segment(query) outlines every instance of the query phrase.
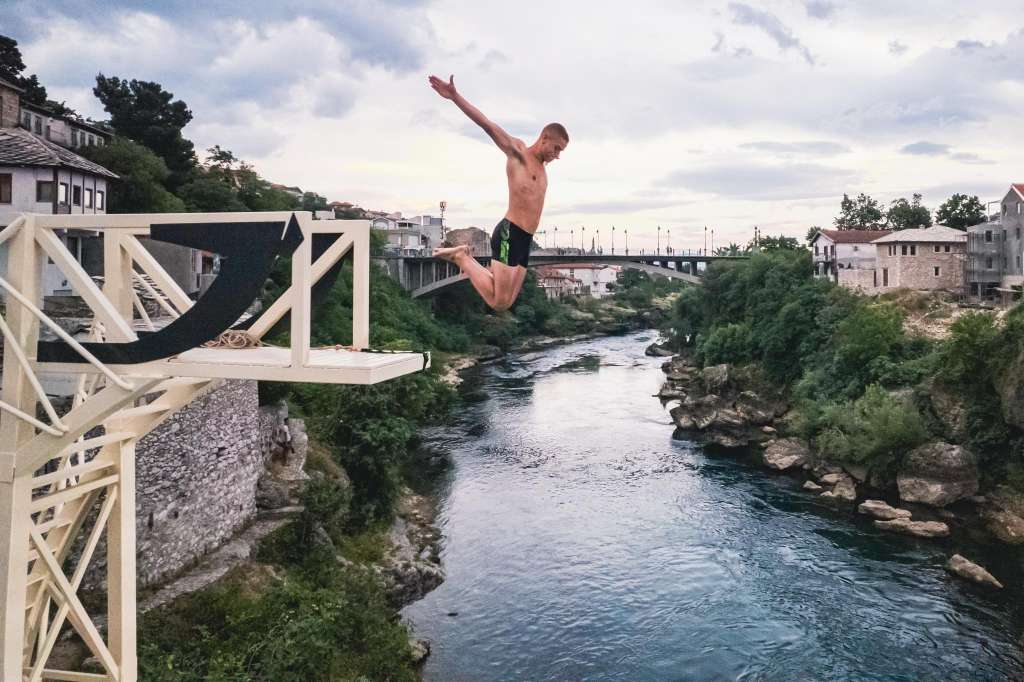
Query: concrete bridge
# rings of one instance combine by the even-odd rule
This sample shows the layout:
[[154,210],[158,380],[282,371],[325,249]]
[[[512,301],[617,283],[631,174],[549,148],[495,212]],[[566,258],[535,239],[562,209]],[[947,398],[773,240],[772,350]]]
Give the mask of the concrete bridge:
[[[546,265],[571,267],[575,264],[605,264],[640,270],[654,276],[662,276],[685,281],[697,285],[702,284],[702,275],[708,264],[717,261],[742,260],[746,256],[714,256],[690,252],[670,255],[663,254],[623,255],[573,253],[569,254],[552,253],[548,250],[543,250],[530,255],[530,266]],[[433,294],[447,287],[467,279],[454,264],[430,257],[386,255],[375,259],[387,268],[389,273],[415,298]],[[490,256],[482,256],[475,259],[486,267],[490,261]]]

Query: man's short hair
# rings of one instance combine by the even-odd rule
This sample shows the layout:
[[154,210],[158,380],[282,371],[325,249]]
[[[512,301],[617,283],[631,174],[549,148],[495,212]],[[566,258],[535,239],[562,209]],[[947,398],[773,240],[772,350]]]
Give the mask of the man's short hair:
[[569,136],[564,126],[559,123],[549,123],[542,129],[542,134],[546,134],[550,137],[559,137],[563,139],[567,142],[569,141]]

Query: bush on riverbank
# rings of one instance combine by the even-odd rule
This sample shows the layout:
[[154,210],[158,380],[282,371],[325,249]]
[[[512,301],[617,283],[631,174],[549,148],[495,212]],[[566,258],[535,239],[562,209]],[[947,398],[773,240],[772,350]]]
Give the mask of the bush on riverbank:
[[[689,345],[701,364],[757,362],[793,396],[794,412],[788,420],[792,429],[811,440],[824,455],[888,470],[906,451],[929,438],[957,439],[978,454],[997,480],[1024,470],[1024,450],[1021,446],[1020,427],[1024,426],[1024,395],[1018,396],[1008,379],[1024,361],[1024,309],[1012,310],[1001,327],[990,313],[964,315],[952,324],[948,338],[938,341],[908,333],[903,315],[936,303],[930,298],[898,293],[875,298],[865,297],[813,276],[808,251],[776,251],[753,255],[749,260],[714,264],[708,269],[704,288],[685,291],[677,300],[673,311],[671,340],[679,349]],[[908,390],[938,380],[949,394],[962,401],[963,435],[953,436],[948,427],[922,415],[913,402],[902,397]],[[1022,414],[1021,424],[1007,423],[1008,415]]]

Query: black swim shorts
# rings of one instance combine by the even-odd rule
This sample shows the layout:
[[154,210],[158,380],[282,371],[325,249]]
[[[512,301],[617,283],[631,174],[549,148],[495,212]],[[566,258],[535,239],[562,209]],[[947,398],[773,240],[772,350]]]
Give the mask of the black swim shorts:
[[527,267],[533,236],[504,217],[496,226],[491,237],[492,258],[506,265]]

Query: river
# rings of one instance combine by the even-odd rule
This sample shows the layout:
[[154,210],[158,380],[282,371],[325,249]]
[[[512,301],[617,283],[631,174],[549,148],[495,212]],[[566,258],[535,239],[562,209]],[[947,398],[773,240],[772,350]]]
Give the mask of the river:
[[[424,432],[428,447],[450,451],[454,464],[430,490],[438,500],[446,583],[402,612],[419,635],[433,641],[424,672],[425,680],[985,680],[1022,679],[1019,637],[1024,625],[1024,610],[1019,587],[993,593],[951,577],[941,569],[955,541],[925,541],[886,534],[846,511],[835,510],[802,491],[800,478],[770,473],[745,459],[709,454],[692,442],[673,440],[670,418],[656,398],[663,360],[642,355],[653,334],[648,332],[588,341],[518,356],[480,369],[469,379],[469,402],[455,425]],[[1003,576],[1016,569],[1017,553],[972,547],[968,555]]]

